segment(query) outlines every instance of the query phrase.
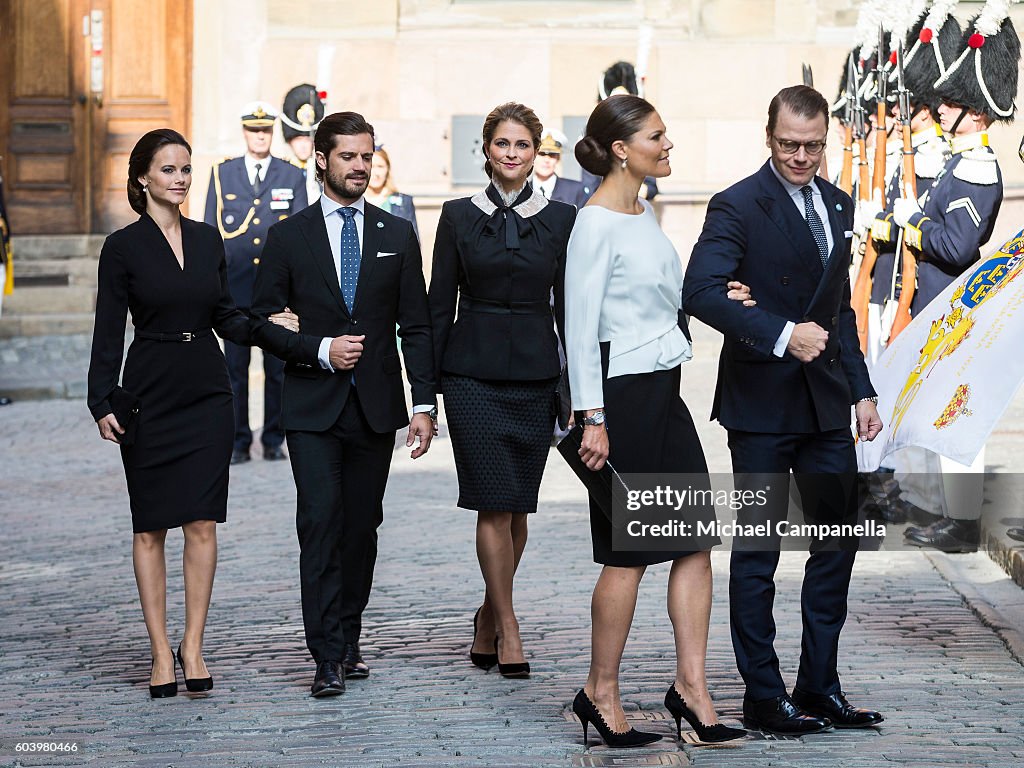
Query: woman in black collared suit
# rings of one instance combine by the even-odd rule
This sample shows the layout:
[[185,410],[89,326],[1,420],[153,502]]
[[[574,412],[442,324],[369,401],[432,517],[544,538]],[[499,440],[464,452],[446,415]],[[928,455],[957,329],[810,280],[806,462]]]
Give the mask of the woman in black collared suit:
[[512,600],[513,578],[527,541],[527,515],[536,511],[539,487],[550,445],[555,388],[560,371],[557,337],[552,323],[550,297],[554,289],[556,318],[562,317],[562,282],[567,244],[576,213],[572,206],[546,199],[528,184],[543,127],[531,108],[510,102],[493,109],[483,126],[483,142],[491,184],[477,195],[448,202],[443,207],[436,236],[429,298],[435,342],[435,354],[459,479],[459,506],[477,511],[477,552],[486,588],[485,598],[474,618],[473,663],[485,669],[497,664],[506,677],[525,677],[529,675]]

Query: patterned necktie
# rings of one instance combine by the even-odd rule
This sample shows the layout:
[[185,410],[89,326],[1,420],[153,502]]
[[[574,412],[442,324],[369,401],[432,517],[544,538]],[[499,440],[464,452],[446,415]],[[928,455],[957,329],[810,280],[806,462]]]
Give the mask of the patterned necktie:
[[816,210],[813,203],[813,189],[808,185],[801,188],[804,199],[806,220],[811,233],[817,245],[821,262],[823,267],[827,264],[828,258],[828,252],[827,237],[823,223]]
[[351,312],[354,306],[361,259],[361,252],[355,220],[356,209],[351,207],[341,207],[338,212],[344,220],[340,238],[340,276],[341,290],[347,306]]

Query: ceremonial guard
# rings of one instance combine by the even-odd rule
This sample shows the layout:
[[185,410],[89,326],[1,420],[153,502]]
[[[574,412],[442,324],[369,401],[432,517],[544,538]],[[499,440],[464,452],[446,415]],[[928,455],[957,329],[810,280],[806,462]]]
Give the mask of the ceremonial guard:
[[[1005,2],[989,0],[982,12],[969,23],[959,45],[960,54],[935,84],[942,127],[951,137],[952,156],[925,195],[918,200],[902,198],[894,202],[892,221],[905,229],[906,242],[918,253],[917,290],[910,310],[916,314],[980,259],[980,248],[990,239],[1003,197],[1002,176],[986,132],[994,121],[1012,122],[1015,112],[1020,44]],[[917,476],[929,479],[933,498],[941,502],[930,507],[942,515],[928,526],[910,528],[904,533],[907,544],[950,552],[973,552],[978,546],[984,472],[984,450],[970,468],[929,452]]]
[[583,183],[558,176],[557,169],[564,148],[568,143],[567,137],[559,130],[552,128],[545,128],[534,166],[533,187],[548,199],[570,204],[579,209],[587,202],[591,193],[584,187]]
[[[904,43],[904,78],[911,105],[910,119],[917,195],[921,196],[929,190],[951,156],[950,146],[939,123],[939,109],[941,101],[934,88],[934,83],[957,56],[961,34],[960,26],[950,12],[950,3],[939,3],[915,22]],[[900,287],[900,271],[898,267],[898,246],[902,241],[902,230],[893,223],[893,206],[900,197],[903,184],[902,164],[897,159],[893,164],[894,172],[888,186],[886,208],[875,216],[870,232],[878,255],[874,270],[868,312],[868,341],[867,358],[874,363],[886,346],[893,320]],[[893,109],[898,114],[898,105]]]
[[294,87],[286,94],[280,119],[283,137],[290,147],[291,154],[284,159],[301,170],[304,176],[308,203],[313,204],[321,194],[320,186],[316,178],[313,138],[314,133],[325,113],[324,103],[315,87],[309,84],[301,84]]
[[[230,293],[236,306],[247,313],[251,305],[253,287],[263,245],[271,225],[307,207],[305,180],[301,171],[292,165],[269,154],[276,114],[273,107],[265,102],[254,102],[244,108],[241,121],[247,151],[243,156],[222,161],[214,166],[206,199],[205,222],[217,227],[224,241]],[[235,433],[231,463],[238,464],[249,460],[252,440],[248,410],[248,380],[250,348],[225,340],[225,356],[234,397]],[[284,435],[281,425],[281,389],[283,377],[283,362],[272,355],[264,353],[264,424],[261,436],[264,458],[270,460],[286,458],[282,446]]]

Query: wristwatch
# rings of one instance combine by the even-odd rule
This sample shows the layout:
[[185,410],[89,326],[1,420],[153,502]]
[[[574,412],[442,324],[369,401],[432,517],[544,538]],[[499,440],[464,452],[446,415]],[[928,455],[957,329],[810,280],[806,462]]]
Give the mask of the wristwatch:
[[605,424],[605,412],[602,410],[597,410],[592,415],[582,418],[579,423],[584,426],[599,426]]
[[437,406],[435,405],[431,410],[427,412],[427,414],[433,422],[437,422],[438,416],[439,411]]
[[864,397],[857,401],[858,403],[867,401],[872,403],[877,406],[880,399],[876,396],[871,396],[869,397]]

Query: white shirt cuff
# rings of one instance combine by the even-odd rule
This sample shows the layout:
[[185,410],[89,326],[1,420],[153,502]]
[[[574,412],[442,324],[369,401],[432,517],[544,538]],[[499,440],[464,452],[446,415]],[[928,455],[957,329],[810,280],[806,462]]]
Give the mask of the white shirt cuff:
[[322,368],[333,373],[335,370],[331,364],[329,358],[330,348],[333,338],[329,337],[324,337],[320,344],[318,352],[318,360]]
[[429,413],[435,406],[431,404],[423,404],[419,405],[415,405],[413,409],[413,414],[425,413]]
[[792,334],[796,324],[791,321],[787,321],[786,325],[773,348],[773,355],[781,358],[785,353]]

